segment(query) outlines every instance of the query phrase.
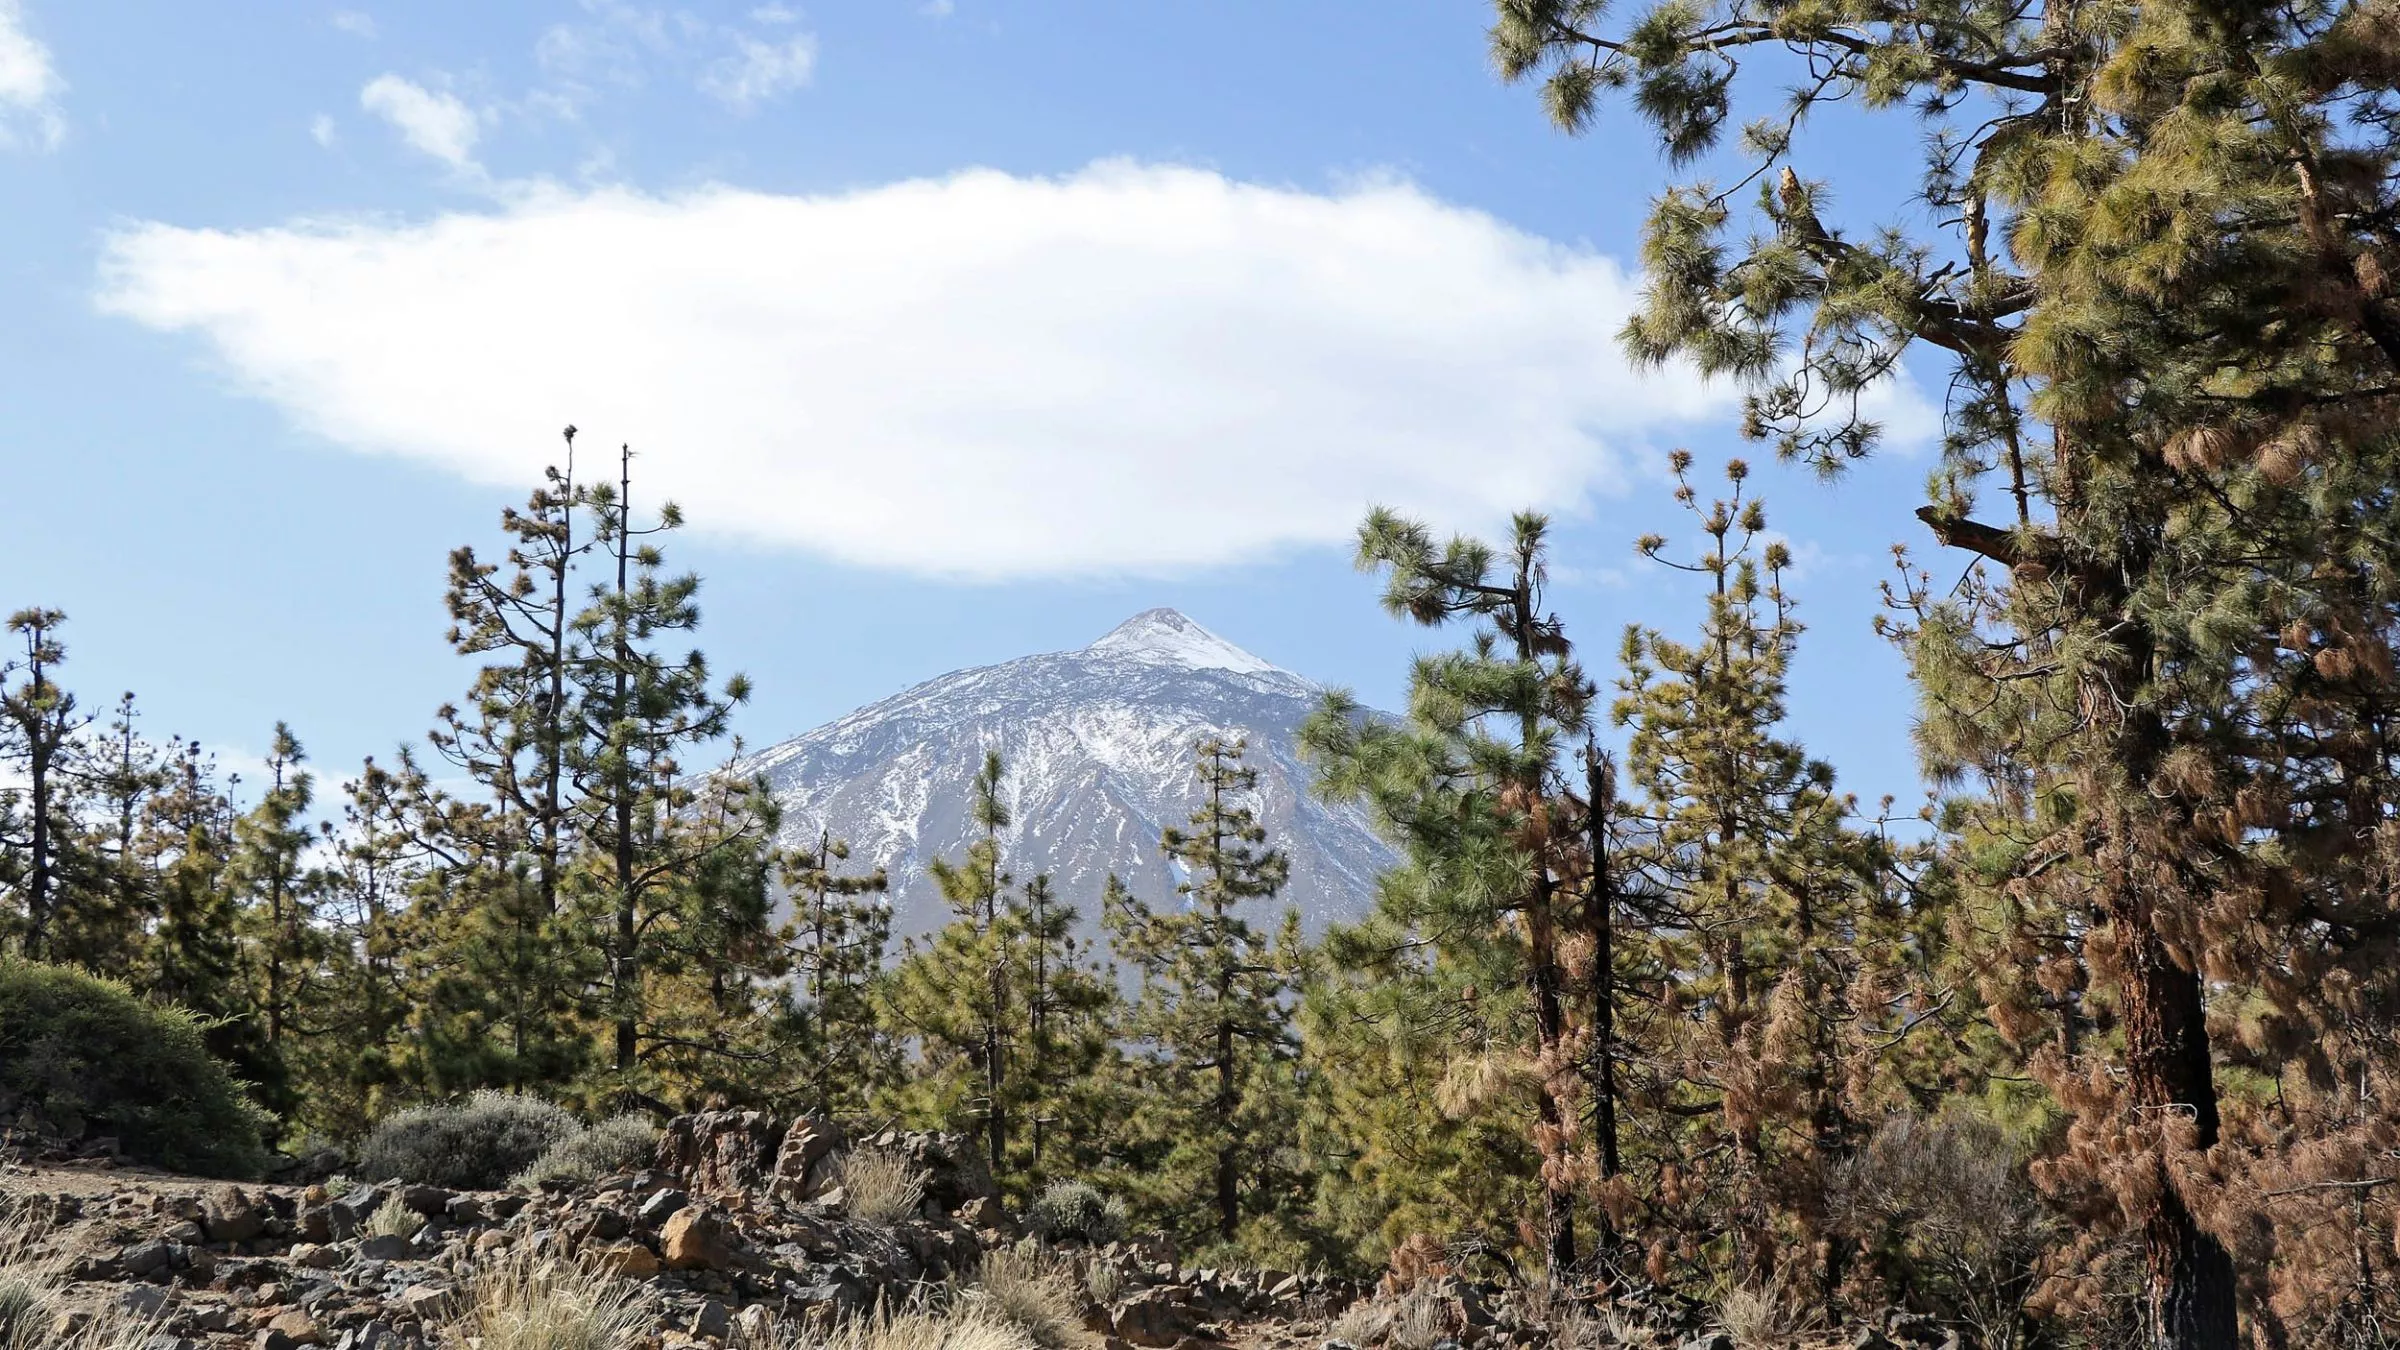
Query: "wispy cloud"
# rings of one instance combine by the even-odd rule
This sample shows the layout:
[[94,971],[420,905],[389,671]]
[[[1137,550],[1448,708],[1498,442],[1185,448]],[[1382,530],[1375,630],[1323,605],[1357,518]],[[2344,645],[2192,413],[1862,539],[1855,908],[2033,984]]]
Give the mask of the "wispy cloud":
[[653,7],[622,0],[580,0],[582,18],[549,26],[537,42],[536,57],[548,82],[527,101],[572,117],[608,88],[637,88],[648,83],[655,68],[666,70],[737,112],[748,113],[767,102],[806,85],[814,73],[818,50],[814,34],[795,30],[800,12],[778,2],[759,5],[746,12],[747,25],[715,22],[685,10]]
[[312,120],[310,126],[310,136],[321,148],[331,148],[337,141],[337,130],[335,122],[329,114],[319,113]]
[[711,64],[700,80],[701,90],[737,112],[748,113],[778,96],[805,86],[813,74],[818,49],[813,35],[803,34],[791,38],[768,41],[744,35],[735,37],[736,51]]
[[32,35],[27,26],[25,10],[20,0],[0,0],[0,148],[54,150],[64,139],[66,124],[59,102],[67,86],[48,47]]
[[339,31],[363,39],[371,40],[379,37],[379,27],[373,16],[361,10],[342,10],[334,13],[330,20],[333,27]]
[[817,198],[716,188],[668,198],[620,190],[513,189],[499,205],[413,224],[316,222],[239,232],[142,225],[108,241],[100,304],[145,326],[197,334],[241,383],[335,446],[407,456],[498,487],[533,480],[570,419],[596,443],[633,442],[653,496],[674,496],[701,528],[893,571],[965,578],[1169,573],[1346,541],[1363,506],[1379,501],[1457,528],[1492,529],[1528,503],[1572,513],[1629,479],[1629,456],[1660,433],[1722,415],[1730,397],[1679,367],[1635,372],[1612,337],[1637,302],[1637,281],[1610,257],[1537,237],[1399,182],[1367,182],[1331,194],[1246,184],[1200,169],[1107,163],[1058,180],[980,171]]
[[480,132],[478,115],[455,95],[425,87],[397,75],[387,73],[366,84],[359,95],[362,109],[392,125],[410,146],[461,171],[475,169],[474,151]]

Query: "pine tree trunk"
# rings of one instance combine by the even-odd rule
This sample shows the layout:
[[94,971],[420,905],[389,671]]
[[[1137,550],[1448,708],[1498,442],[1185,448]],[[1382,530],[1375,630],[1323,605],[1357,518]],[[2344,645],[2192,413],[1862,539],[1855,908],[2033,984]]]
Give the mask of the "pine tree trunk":
[[[2125,1040],[2128,1104],[2136,1125],[2172,1129],[2177,1115],[2190,1121],[2195,1148],[2206,1150],[2218,1141],[2220,1121],[2197,955],[2180,962],[2161,936],[2150,891],[2155,834],[2146,840],[2134,814],[2177,809],[2150,799],[2150,782],[2169,745],[2168,728],[2155,709],[2123,707],[2123,692],[2142,687],[2156,650],[2148,625],[2128,616],[2116,625],[2119,636],[2115,658],[2099,662],[2085,678],[2082,710],[2098,735],[2100,756],[2084,769],[2086,801],[2107,811],[2098,908],[2117,936],[2122,973],[2119,1016]],[[2161,1177],[2156,1207],[2143,1226],[2152,1305],[2152,1334],[2157,1350],[2235,1350],[2238,1334],[2232,1260],[2222,1243],[2202,1228],[2173,1177]],[[2125,614],[2129,588],[2125,578],[2146,572],[2154,553],[2150,541],[2133,532],[2108,566],[2088,566],[2076,586],[2085,615]],[[2092,790],[2099,781],[2113,782],[2114,794]]]
[[[2196,1147],[2205,1149],[2217,1143],[2220,1116],[2211,1071],[2200,976],[2173,960],[2135,889],[2122,883],[2112,888],[2108,917],[2127,943],[2120,1013],[2127,1043],[2129,1095],[2134,1112],[2150,1116],[2187,1115],[2193,1123]],[[2172,1179],[2162,1179],[2158,1207],[2143,1227],[2158,1350],[2235,1350],[2237,1334],[2233,1263],[2223,1244],[2201,1227]]]
[[[49,736],[47,723],[37,702],[26,728],[29,747],[29,792],[32,805],[30,828],[30,867],[27,892],[28,932],[25,947],[26,955],[37,962],[46,958],[48,933],[53,907],[53,887],[50,828],[54,784],[52,770],[56,744]],[[30,666],[30,688],[36,701],[45,682],[45,667],[37,657]]]
[[[1595,1067],[1595,1123],[1600,1153],[1601,1179],[1606,1184],[1621,1172],[1614,1053],[1614,895],[1607,841],[1610,785],[1596,746],[1587,746],[1587,789],[1591,869],[1586,921],[1595,943],[1592,997]],[[1613,1223],[1604,1207],[1598,1214],[1598,1238],[1603,1255],[1612,1254],[1618,1240]]]

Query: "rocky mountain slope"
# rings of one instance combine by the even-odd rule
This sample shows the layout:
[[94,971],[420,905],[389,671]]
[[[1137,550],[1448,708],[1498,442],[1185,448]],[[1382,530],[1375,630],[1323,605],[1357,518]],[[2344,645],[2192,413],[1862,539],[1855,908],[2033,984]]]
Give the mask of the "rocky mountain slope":
[[969,787],[986,747],[1004,755],[1013,825],[1003,834],[1004,865],[1020,879],[1047,870],[1057,895],[1080,910],[1086,933],[1096,932],[1098,899],[1112,870],[1153,905],[1172,899],[1176,880],[1158,846],[1162,827],[1182,823],[1198,801],[1192,750],[1202,737],[1244,737],[1261,780],[1255,805],[1272,841],[1291,855],[1292,881],[1284,896],[1312,933],[1370,907],[1375,878],[1395,857],[1359,810],[1322,804],[1307,791],[1312,772],[1296,756],[1295,732],[1323,693],[1321,686],[1244,651],[1172,609],[1154,609],[1137,615],[1084,649],[1043,654],[942,676],[755,755],[746,767],[766,774],[785,810],[788,842],[815,841],[821,827],[850,842],[854,867],[889,869],[897,935],[930,933],[949,916],[926,867],[933,858],[958,856],[970,840]]

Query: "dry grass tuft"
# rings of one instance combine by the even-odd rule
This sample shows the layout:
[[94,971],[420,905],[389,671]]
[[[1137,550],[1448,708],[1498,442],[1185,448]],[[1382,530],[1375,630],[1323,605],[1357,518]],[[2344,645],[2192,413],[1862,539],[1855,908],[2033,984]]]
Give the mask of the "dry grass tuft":
[[88,1315],[73,1332],[58,1333],[59,1318],[71,1310],[64,1263],[37,1250],[48,1225],[0,1194],[0,1350],[142,1350],[159,1331],[159,1319],[129,1311],[112,1301],[82,1309]]
[[1795,1345],[1811,1328],[1814,1319],[1798,1311],[1794,1303],[1776,1289],[1737,1285],[1720,1297],[1717,1307],[1719,1324],[1740,1350],[1776,1350]]
[[1433,1286],[1421,1284],[1396,1297],[1381,1297],[1354,1304],[1338,1316],[1328,1328],[1328,1336],[1362,1346],[1380,1345],[1399,1350],[1427,1350],[1450,1336],[1447,1318]]
[[906,1155],[895,1150],[869,1146],[854,1149],[840,1156],[833,1165],[832,1178],[843,1191],[848,1211],[853,1217],[869,1223],[891,1224],[916,1215],[923,1201],[928,1172],[915,1167]]
[[942,1309],[919,1307],[848,1319],[827,1330],[808,1329],[781,1337],[777,1350],[1039,1350],[1039,1346],[1023,1330],[1003,1320],[991,1307],[978,1303],[965,1303]]
[[1099,1345],[1099,1339],[1082,1324],[1082,1283],[1072,1263],[1027,1243],[994,1250],[984,1256],[966,1302],[987,1306],[1004,1322],[1020,1330],[1039,1350],[1081,1350]]
[[422,1229],[427,1220],[403,1203],[397,1189],[369,1217],[366,1227],[369,1236],[412,1238]]
[[631,1345],[646,1332],[647,1297],[641,1287],[587,1265],[513,1252],[477,1270],[469,1280],[460,1332],[484,1350],[618,1350]]

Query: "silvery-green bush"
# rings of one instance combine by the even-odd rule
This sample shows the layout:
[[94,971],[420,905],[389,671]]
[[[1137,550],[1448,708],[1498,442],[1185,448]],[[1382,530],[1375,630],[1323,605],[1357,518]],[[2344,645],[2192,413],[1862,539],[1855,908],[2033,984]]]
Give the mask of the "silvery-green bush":
[[460,1103],[415,1107],[381,1121],[362,1146],[358,1174],[375,1182],[392,1179],[467,1190],[500,1189],[557,1145],[584,1132],[580,1122],[563,1108],[526,1096],[485,1089]]

